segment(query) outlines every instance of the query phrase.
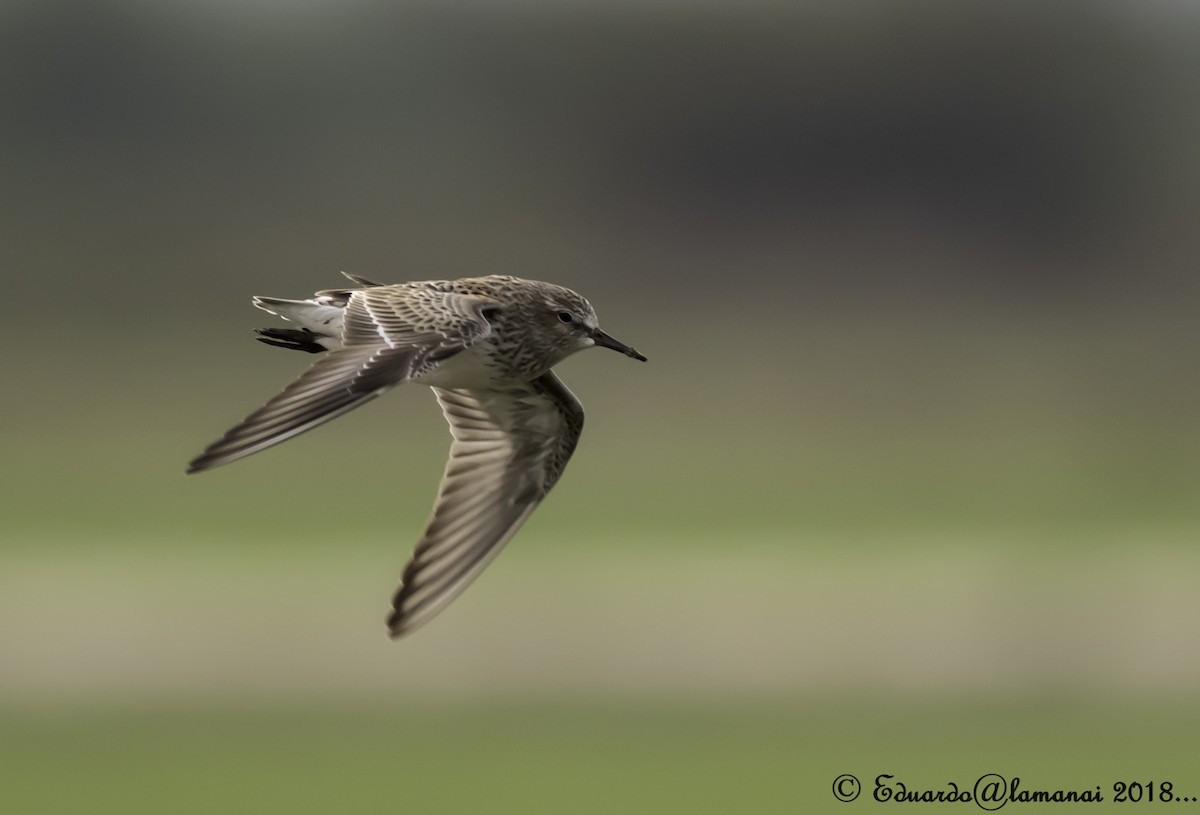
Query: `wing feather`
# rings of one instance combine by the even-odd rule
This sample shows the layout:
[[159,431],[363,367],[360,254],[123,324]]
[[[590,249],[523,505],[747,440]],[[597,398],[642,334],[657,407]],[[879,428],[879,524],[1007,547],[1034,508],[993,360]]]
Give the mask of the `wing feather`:
[[285,389],[211,445],[188,465],[188,473],[210,469],[259,452],[318,426],[376,397],[386,389],[385,382],[401,382],[412,367],[414,353],[386,353],[374,347],[342,347],[329,353]]
[[[440,291],[436,301],[423,291],[413,291],[404,286],[386,286],[347,293],[341,344],[265,404],[215,442],[188,465],[188,473],[210,469],[259,452],[316,427],[367,402],[396,385],[423,373],[491,333],[491,326],[481,313],[489,299]],[[409,301],[408,309],[416,319],[408,322],[395,315]]]
[[583,422],[582,406],[552,371],[528,383],[499,390],[434,389],[454,438],[431,521],[405,570],[387,623],[393,637],[404,635],[428,621],[468,586],[503,548],[557,481],[577,443]]

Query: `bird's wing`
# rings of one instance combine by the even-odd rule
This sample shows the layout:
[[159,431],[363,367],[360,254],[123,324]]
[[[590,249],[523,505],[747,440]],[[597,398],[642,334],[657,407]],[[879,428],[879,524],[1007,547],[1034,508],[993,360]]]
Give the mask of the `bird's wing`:
[[397,287],[381,287],[351,293],[346,306],[341,346],[333,350],[271,400],[225,434],[188,465],[188,473],[209,469],[261,451],[335,418],[377,396],[389,388],[425,372],[491,333],[491,326],[483,314],[495,304],[490,298],[443,292],[425,288],[410,291]]
[[341,274],[348,279],[362,287],[380,287],[385,285],[342,270]]
[[552,371],[530,382],[501,390],[463,390],[434,388],[454,438],[431,520],[403,574],[388,623],[391,636],[398,637],[426,623],[460,593],[488,565],[546,495],[561,474],[578,441],[583,423],[583,407]]

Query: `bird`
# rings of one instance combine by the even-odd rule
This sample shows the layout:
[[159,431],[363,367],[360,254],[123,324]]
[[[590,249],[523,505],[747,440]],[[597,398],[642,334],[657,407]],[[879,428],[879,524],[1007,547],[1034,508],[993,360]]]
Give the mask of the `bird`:
[[205,471],[260,452],[329,421],[406,382],[432,387],[450,429],[452,442],[431,517],[404,570],[387,619],[388,634],[395,640],[425,624],[461,593],[498,554],[558,481],[579,440],[584,420],[583,406],[552,369],[571,354],[597,345],[643,362],[648,358],[600,329],[595,311],[587,299],[572,290],[554,284],[502,275],[383,284],[343,272],[354,286],[320,291],[306,301],[255,296],[252,304],[296,326],[258,329],[256,339],[269,345],[322,355],[308,370],[188,463],[187,473]]

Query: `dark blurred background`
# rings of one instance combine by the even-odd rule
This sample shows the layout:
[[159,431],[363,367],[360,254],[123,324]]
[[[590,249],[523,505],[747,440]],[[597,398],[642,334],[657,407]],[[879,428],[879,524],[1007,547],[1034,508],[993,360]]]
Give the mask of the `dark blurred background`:
[[[401,787],[408,802],[493,811],[730,811],[754,792],[755,811],[797,811],[827,801],[833,776],[901,770],[926,787],[1006,768],[1053,786],[1093,788],[1108,772],[1185,773],[1197,723],[1200,413],[1197,253],[1200,248],[1200,8],[1186,2],[626,3],[149,2],[0,2],[0,251],[8,344],[0,528],[0,754],[20,783],[6,785],[12,811],[345,810],[377,805]],[[510,548],[446,614],[410,640],[388,644],[381,621],[398,572],[426,517],[449,440],[429,393],[403,390],[319,431],[223,471],[184,479],[183,463],[311,361],[250,341],[272,318],[249,307],[252,294],[297,298],[340,283],[340,269],[386,282],[497,273],[557,281],[589,296],[608,331],[649,355],[647,366],[595,351],[567,361],[560,372],[589,408],[588,429],[567,477]]]

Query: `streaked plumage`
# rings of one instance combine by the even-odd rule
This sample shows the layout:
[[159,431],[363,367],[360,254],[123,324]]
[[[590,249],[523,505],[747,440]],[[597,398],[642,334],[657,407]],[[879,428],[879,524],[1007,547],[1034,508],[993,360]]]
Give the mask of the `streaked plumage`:
[[424,624],[463,590],[499,552],[559,478],[578,441],[583,422],[582,406],[550,368],[572,353],[597,344],[645,362],[645,357],[599,330],[591,304],[576,292],[551,284],[500,276],[384,285],[346,275],[362,288],[328,290],[302,301],[255,297],[253,303],[299,327],[260,329],[260,342],[315,353],[326,353],[309,370],[204,451],[188,466],[188,473],[209,469],[251,455],[313,428],[372,399],[406,380],[432,386],[454,438],[432,517],[405,570],[388,621],[390,634],[395,638]]

